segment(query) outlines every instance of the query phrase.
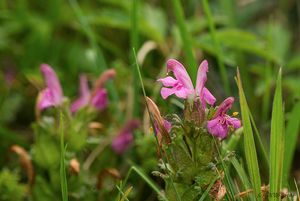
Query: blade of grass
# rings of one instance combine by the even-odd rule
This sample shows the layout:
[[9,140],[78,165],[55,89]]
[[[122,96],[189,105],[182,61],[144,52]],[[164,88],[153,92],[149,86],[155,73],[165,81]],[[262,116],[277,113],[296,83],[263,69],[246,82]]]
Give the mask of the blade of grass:
[[261,182],[258,163],[256,149],[253,134],[248,106],[245,95],[243,89],[239,72],[237,69],[237,77],[236,79],[239,91],[240,102],[240,106],[242,115],[242,121],[244,132],[244,148],[248,170],[250,176],[250,180],[253,188],[254,189],[254,193],[257,200],[262,200],[261,192],[260,187],[261,189]]
[[225,180],[224,178],[224,183],[226,187],[228,190],[226,194],[226,198],[227,196],[229,200],[233,200],[234,198],[234,186],[231,178],[230,177],[229,171],[225,164],[222,156],[216,141],[214,137],[214,141],[216,149],[218,153],[219,161],[220,159],[221,168],[223,169]]
[[125,193],[121,190],[119,186],[116,186],[116,187],[121,194],[122,194],[122,198],[118,200],[121,201],[125,201],[123,200],[129,201],[129,199],[127,198],[132,189],[132,187],[129,187],[125,192]]
[[251,111],[249,111],[250,118],[252,126],[253,126],[254,132],[254,137],[256,145],[258,149],[258,153],[263,159],[262,163],[268,172],[269,170],[269,159],[268,154],[262,141],[261,136],[258,130],[255,122],[252,115]]
[[183,44],[183,46],[187,63],[188,63],[188,66],[187,70],[191,76],[192,81],[195,83],[195,76],[197,73],[197,65],[194,54],[193,53],[192,43],[192,39],[187,29],[187,27],[185,21],[183,9],[181,5],[180,0],[171,0],[175,17],[178,25]]
[[284,187],[287,187],[289,175],[293,159],[294,153],[296,146],[299,132],[300,124],[300,120],[299,116],[300,112],[300,101],[298,101],[292,110],[287,123],[286,131],[285,148],[284,155],[283,174],[283,183]]
[[[231,161],[232,164],[234,168],[238,174],[240,178],[245,191],[251,189],[250,182],[243,167],[236,158],[235,156]],[[253,195],[251,194],[249,195],[250,199],[251,200],[255,200]]]
[[270,176],[269,180],[270,186],[270,194],[269,201],[275,201],[280,200],[280,196],[277,196],[281,189],[282,181],[283,160],[284,154],[284,123],[282,98],[281,75],[281,70],[280,68],[278,75],[273,103],[272,114],[271,124],[270,149]]
[[60,112],[60,127],[59,131],[60,135],[60,180],[61,184],[62,200],[64,201],[68,201],[68,191],[67,182],[65,166],[65,154],[64,137],[64,129],[63,124],[64,126],[64,120],[62,112]]
[[142,169],[135,165],[133,165],[129,170],[124,180],[124,183],[123,181],[120,189],[119,187],[119,191],[123,192],[122,191],[122,189],[125,187],[128,180],[132,173],[133,172],[134,172],[140,176],[149,186],[149,187],[157,193],[163,200],[167,201],[167,199],[163,193],[161,191],[157,185],[153,182],[151,178],[150,178],[144,173]]
[[[150,112],[148,104],[146,98],[147,100],[147,98],[143,82],[142,76],[137,60],[135,49],[133,49],[134,57],[135,58],[135,62],[139,77],[143,93],[147,110],[149,115],[152,127],[155,128],[155,126],[153,118],[151,112]],[[171,182],[172,186],[174,189],[176,196],[176,200],[181,201],[181,197],[180,197],[178,192],[174,184],[172,177],[170,177]],[[157,145],[158,147],[159,145],[157,137],[156,129],[153,129],[154,133],[155,133],[155,137]],[[163,165],[164,165],[166,170],[168,170],[167,166],[163,158],[162,156],[162,158]],[[163,151],[160,149],[159,149],[161,157],[162,155],[163,157]]]
[[270,152],[270,195],[269,200],[272,201],[280,200],[280,196],[275,196],[280,192],[282,180],[282,174],[284,147],[284,126],[282,98],[281,85],[281,70],[280,68],[278,75],[273,103],[272,113],[271,126]]
[[[138,28],[138,6],[139,0],[132,0],[131,22],[131,30],[130,35],[131,47],[135,49],[136,50],[138,50],[138,43],[139,39]],[[133,85],[133,94],[132,92],[133,97],[132,106],[133,110],[132,112],[134,117],[138,117],[139,112],[138,101],[139,96],[138,95],[139,86],[138,77],[138,73],[136,67],[135,69],[135,65],[132,65]],[[131,59],[131,63],[134,64],[135,60],[133,53],[132,52]]]
[[212,187],[216,181],[218,178],[219,180],[219,177],[215,177],[217,178],[214,178],[207,188],[202,195],[199,200],[200,201],[204,201],[209,194],[210,191]]
[[227,72],[225,67],[224,62],[223,56],[220,44],[216,35],[216,32],[214,23],[212,15],[210,9],[210,7],[207,0],[202,0],[203,9],[207,19],[211,36],[213,41],[214,41],[215,48],[217,52],[217,60],[219,68],[221,75],[222,80],[225,86],[225,91],[226,89],[227,94],[230,94],[230,88],[229,81],[227,77]]

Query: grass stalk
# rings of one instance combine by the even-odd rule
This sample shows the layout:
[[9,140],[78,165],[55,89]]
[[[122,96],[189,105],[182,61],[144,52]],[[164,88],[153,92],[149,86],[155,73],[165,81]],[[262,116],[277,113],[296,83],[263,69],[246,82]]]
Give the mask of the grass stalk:
[[266,170],[269,170],[269,159],[268,154],[262,141],[261,136],[258,130],[254,120],[251,112],[249,111],[250,118],[252,126],[253,126],[254,132],[254,138],[256,145],[258,149],[258,153],[263,159],[262,165],[263,164],[265,166]]
[[[137,61],[135,49],[133,49],[134,59],[135,57],[135,62],[139,77],[143,93],[146,105],[147,110],[149,114],[150,119],[152,127],[155,128],[155,126],[153,118],[146,100],[146,94],[144,86],[141,72],[138,64]],[[174,184],[172,177],[170,177],[171,182],[172,186],[173,187],[176,194],[176,199],[177,201],[181,201],[181,197],[180,197],[178,192]],[[154,133],[155,133],[155,137],[157,145],[158,147],[159,145],[157,137],[157,134],[155,129],[153,129]],[[168,170],[167,166],[164,160],[162,158],[162,161],[164,165],[166,170]],[[163,157],[163,153],[161,149],[159,149],[161,157],[162,155]]]
[[244,131],[244,148],[246,159],[247,166],[250,177],[250,179],[254,192],[256,199],[260,201],[262,200],[261,191],[261,182],[259,168],[256,149],[253,132],[250,118],[250,114],[248,106],[245,95],[243,90],[242,83],[240,76],[239,71],[237,71],[237,76],[236,80],[238,85],[239,92],[240,104],[242,116],[242,123]]
[[281,189],[282,181],[283,166],[284,148],[284,123],[282,98],[281,75],[281,70],[280,68],[278,75],[273,103],[272,114],[271,124],[270,149],[270,176],[269,180],[270,186],[270,194],[269,201],[279,201],[280,199],[279,193]]
[[122,192],[122,188],[124,188],[128,180],[132,173],[133,172],[134,172],[140,176],[149,186],[153,190],[160,196],[163,200],[168,201],[167,199],[161,191],[159,187],[144,173],[142,169],[135,165],[133,165],[129,170],[124,180],[124,181],[121,186],[118,190]]
[[300,112],[300,102],[299,100],[293,108],[290,114],[289,119],[287,122],[286,133],[284,157],[283,172],[283,183],[284,187],[287,187],[289,175],[290,172],[294,154],[296,147],[299,132],[300,126],[300,120],[299,116]]

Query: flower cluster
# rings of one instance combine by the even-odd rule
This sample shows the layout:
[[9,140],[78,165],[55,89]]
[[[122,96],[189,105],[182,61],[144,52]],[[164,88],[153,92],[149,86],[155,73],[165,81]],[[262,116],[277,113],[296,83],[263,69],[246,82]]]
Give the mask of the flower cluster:
[[173,59],[167,60],[167,72],[173,74],[157,80],[163,84],[161,91],[161,95],[164,100],[173,94],[179,98],[184,99],[184,108],[182,117],[175,114],[169,116],[171,123],[163,118],[157,106],[150,98],[146,97],[147,106],[150,113],[158,143],[158,154],[163,162],[164,158],[168,159],[165,165],[160,164],[161,172],[153,172],[153,174],[162,178],[165,182],[165,188],[164,195],[170,200],[177,200],[177,196],[185,200],[199,200],[202,194],[213,181],[215,181],[209,192],[211,200],[220,200],[226,195],[226,189],[222,182],[223,176],[220,159],[219,150],[222,144],[221,140],[225,139],[233,130],[242,126],[240,120],[227,114],[228,110],[232,107],[234,101],[234,97],[229,97],[222,102],[218,107],[214,107],[216,99],[209,89],[204,86],[207,80],[208,62],[204,61],[200,64],[197,74],[196,85],[194,86],[184,66],[179,62]]
[[[173,72],[175,78],[168,76],[157,80],[162,83],[161,96],[165,99],[174,93],[178,98],[185,99],[199,100],[201,104],[202,109],[205,110],[207,105],[213,106],[216,102],[216,98],[212,94],[205,86],[207,79],[208,66],[208,62],[205,60],[201,63],[198,69],[196,84],[195,89],[190,78],[185,68],[181,63],[173,59],[167,60],[167,72]],[[227,137],[230,130],[236,129],[241,127],[241,123],[239,119],[230,116],[226,114],[231,107],[234,101],[234,97],[229,97],[222,102],[217,109],[212,118],[207,120],[207,129],[209,133],[218,138],[223,139]]]
[[[97,111],[101,111],[106,108],[108,104],[108,100],[107,91],[104,87],[105,82],[115,77],[116,73],[114,69],[110,69],[103,72],[96,81],[93,88],[90,90],[87,77],[85,74],[80,75],[79,88],[79,97],[71,103],[70,107],[67,106],[70,110],[73,115],[79,110],[86,107],[89,107]],[[39,92],[36,106],[37,114],[39,115],[41,111],[51,107],[62,107],[64,98],[62,88],[58,78],[54,70],[47,64],[42,64],[40,67],[41,72],[45,80],[46,88]],[[124,152],[129,148],[133,141],[133,133],[139,126],[139,121],[135,120],[129,120],[124,126],[118,133],[112,141],[111,146],[115,153],[120,154]]]
[[[112,68],[102,73],[98,79],[95,86],[92,91],[90,91],[87,78],[85,75],[81,75],[80,78],[79,91],[80,95],[78,99],[77,99],[72,103],[70,108],[73,113],[86,106],[90,106],[98,110],[102,110],[107,107],[108,100],[107,96],[107,92],[103,85],[107,80],[115,77],[115,72]],[[56,74],[54,70],[47,64],[42,64],[40,67],[41,72],[43,75],[46,84],[46,88],[41,91],[38,96],[37,103],[37,109],[39,112],[50,107],[56,107],[62,105],[63,101],[63,92],[60,83]]]

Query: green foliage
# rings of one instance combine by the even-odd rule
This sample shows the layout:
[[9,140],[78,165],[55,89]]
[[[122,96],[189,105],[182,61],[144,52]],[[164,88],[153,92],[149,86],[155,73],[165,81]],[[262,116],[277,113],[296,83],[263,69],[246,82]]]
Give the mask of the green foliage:
[[272,113],[271,127],[270,152],[270,195],[269,199],[273,201],[277,200],[281,200],[280,195],[279,197],[278,192],[280,192],[282,185],[283,164],[284,154],[285,137],[284,132],[285,128],[284,123],[283,105],[282,100],[281,70],[280,68],[276,84],[276,88],[274,97]]
[[24,199],[26,195],[26,190],[27,192],[26,186],[23,184],[19,183],[20,179],[18,175],[17,174],[6,169],[2,169],[0,173],[0,200],[5,201],[20,201]]
[[299,120],[298,115],[300,112],[300,102],[297,102],[291,112],[288,119],[286,128],[285,132],[286,136],[285,137],[284,154],[283,173],[283,185],[287,185],[290,171],[292,164],[292,158],[293,158],[296,147],[297,139],[299,131],[300,125],[300,118]]
[[251,183],[254,190],[255,196],[257,200],[262,200],[261,187],[261,182],[259,169],[257,156],[256,152],[256,148],[254,140],[252,127],[250,119],[250,114],[248,106],[244,92],[239,72],[238,71],[237,80],[238,87],[239,89],[240,105],[242,116],[242,121],[244,132],[244,147],[247,165],[247,168],[249,172],[250,178]]
[[[17,1],[1,0],[0,5],[0,145],[1,160],[0,200],[59,200],[61,192],[59,169],[62,162],[59,113],[57,108],[50,108],[37,118],[34,112],[37,94],[44,86],[37,67],[42,63],[48,63],[55,69],[61,81],[65,97],[72,97],[63,104],[64,128],[64,141],[67,146],[64,156],[65,171],[68,182],[68,200],[115,200],[117,193],[119,200],[154,200],[157,193],[165,201],[168,196],[172,200],[207,200],[211,189],[218,178],[213,170],[206,171],[202,168],[209,163],[225,174],[223,180],[227,190],[225,199],[230,200],[241,193],[241,200],[255,200],[255,195],[260,192],[261,184],[270,185],[272,193],[278,193],[284,186],[293,194],[298,190],[292,177],[300,169],[293,161],[299,156],[299,85],[300,56],[299,41],[299,2],[295,0],[289,1],[236,1],[232,0],[146,1],[137,0],[127,1],[111,0],[87,1]],[[166,172],[159,174],[163,179],[152,176],[151,172],[157,170],[158,153],[153,136],[140,131],[134,134],[134,143],[122,156],[113,152],[110,145],[124,123],[134,117],[141,120],[143,129],[147,131],[149,120],[144,109],[138,76],[143,79],[143,91],[157,102],[163,114],[181,111],[183,103],[173,98],[163,101],[159,95],[160,85],[154,81],[166,73],[165,60],[175,57],[186,65],[192,79],[196,79],[196,64],[206,58],[209,63],[208,87],[218,100],[226,95],[238,97],[233,78],[236,66],[240,68],[243,89],[239,83],[239,100],[244,126],[218,145],[219,155],[214,147],[214,142],[205,130],[197,131],[192,123],[183,121],[184,127],[177,128],[178,136],[173,133],[174,141],[169,148],[163,147],[171,158],[163,158],[172,177],[166,178]],[[117,72],[116,80],[105,85],[109,96],[109,106],[107,110],[95,113],[85,108],[72,115],[68,107],[77,94],[78,76],[85,72],[91,81],[107,68],[114,68]],[[36,176],[34,185],[28,188],[22,183],[25,172],[8,172],[20,164],[12,159],[10,147],[15,144],[24,147],[30,155]],[[124,183],[116,188],[120,178],[116,178],[107,173],[107,169],[116,169],[123,180],[129,169],[133,172]],[[75,157],[81,166],[79,175],[70,171],[70,162]],[[282,68],[282,81],[276,83],[278,67]],[[141,74],[136,73],[135,63],[141,65]],[[166,194],[162,193],[164,178],[166,182]],[[100,179],[104,182],[102,188],[96,188]],[[249,189],[254,189],[255,193],[251,193]],[[132,54],[133,47],[137,53]],[[95,122],[98,127],[92,128]],[[207,187],[199,189],[201,185]]]
[[68,190],[66,173],[65,156],[66,148],[64,142],[64,118],[62,112],[60,112],[60,119],[59,124],[60,130],[59,128],[60,140],[60,183],[61,187],[62,199],[64,201],[68,201]]

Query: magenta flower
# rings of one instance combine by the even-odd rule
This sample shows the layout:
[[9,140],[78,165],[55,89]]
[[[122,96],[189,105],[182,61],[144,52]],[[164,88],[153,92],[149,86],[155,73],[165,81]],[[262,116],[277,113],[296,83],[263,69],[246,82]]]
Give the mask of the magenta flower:
[[94,95],[91,100],[91,102],[92,106],[99,110],[102,110],[107,107],[108,101],[107,93],[106,89],[102,88],[96,90]]
[[[171,121],[170,123],[169,121],[164,119],[163,121],[163,125],[167,132],[170,132],[172,127]],[[154,133],[159,133],[159,129],[156,122],[154,122],[154,128],[156,132]]]
[[190,78],[185,68],[181,63],[173,59],[167,60],[167,70],[168,72],[172,71],[176,79],[170,76],[157,80],[161,82],[164,86],[161,90],[161,94],[164,99],[173,94],[180,98],[185,99],[192,97],[194,98],[198,96],[204,108],[207,102],[210,106],[214,104],[216,100],[215,98],[209,91],[206,87],[204,87],[207,77],[206,73],[208,72],[208,62],[205,60],[201,63],[198,69],[196,85],[195,89]]
[[71,112],[73,113],[82,108],[88,105],[90,98],[90,91],[88,85],[87,77],[85,75],[81,75],[80,78],[79,89],[80,97],[71,104]]
[[211,120],[207,122],[207,126],[208,132],[212,134],[213,136],[218,137],[222,139],[227,137],[230,128],[231,129],[236,129],[240,127],[241,127],[241,123],[239,119],[235,118],[232,117],[226,114],[226,113],[231,107],[234,101],[234,97],[229,97],[222,102]]
[[138,120],[130,120],[125,126],[119,133],[113,141],[111,145],[113,150],[118,154],[121,154],[125,152],[129,147],[133,141],[133,131],[139,127],[140,123]]
[[37,103],[37,109],[39,110],[43,110],[49,107],[56,106],[60,105],[62,103],[63,99],[63,95],[60,83],[55,72],[50,66],[46,64],[41,64],[40,69],[44,77],[45,82],[47,87],[40,92],[38,96]]
[[87,79],[84,75],[80,76],[80,94],[79,98],[72,103],[71,108],[72,113],[73,113],[86,106],[89,105],[93,106],[94,108],[98,110],[102,110],[107,107],[108,101],[107,93],[106,89],[103,88],[104,83],[109,79],[112,79],[115,75],[116,74],[114,69],[110,69],[105,71],[100,75],[100,76],[96,82],[95,86],[92,92],[90,92]]

